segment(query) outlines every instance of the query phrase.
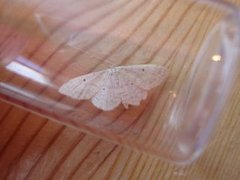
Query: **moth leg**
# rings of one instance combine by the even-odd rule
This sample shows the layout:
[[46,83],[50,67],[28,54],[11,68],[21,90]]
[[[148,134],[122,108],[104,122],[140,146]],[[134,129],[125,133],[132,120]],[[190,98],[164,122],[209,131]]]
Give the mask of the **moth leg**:
[[126,110],[127,108],[128,110],[129,106],[128,104],[123,102],[123,105]]

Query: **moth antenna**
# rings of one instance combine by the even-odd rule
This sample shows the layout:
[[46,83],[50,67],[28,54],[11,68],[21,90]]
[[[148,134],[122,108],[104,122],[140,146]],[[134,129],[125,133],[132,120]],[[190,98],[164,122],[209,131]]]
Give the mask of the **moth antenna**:
[[123,104],[124,108],[127,109],[128,109],[128,104],[124,103]]
[[35,16],[35,19],[41,30],[45,35],[49,36],[49,32],[46,27],[42,21],[42,15],[38,13],[37,13],[33,16]]
[[106,60],[103,62],[105,62],[110,65],[110,68],[113,68],[117,66],[110,61]]
[[103,61],[101,62],[108,64],[110,68],[113,68],[117,66],[115,65],[117,64],[113,63],[113,60],[109,58],[107,58],[111,60],[110,61],[108,60],[103,60],[101,59],[103,58],[98,57],[92,53],[89,52],[89,51],[79,48],[69,45],[67,45],[73,48],[78,50],[79,51],[88,55],[88,56],[98,60],[101,60]]

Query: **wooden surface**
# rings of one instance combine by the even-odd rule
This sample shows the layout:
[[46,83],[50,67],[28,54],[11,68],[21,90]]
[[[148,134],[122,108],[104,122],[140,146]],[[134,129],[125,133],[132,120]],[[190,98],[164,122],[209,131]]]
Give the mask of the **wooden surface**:
[[[240,160],[239,155],[240,151],[239,130],[240,126],[239,119],[240,111],[239,102],[239,94],[237,90],[233,95],[226,111],[218,127],[215,138],[201,158],[194,164],[184,168],[175,166],[161,160],[121,147],[117,145],[80,132],[3,103],[0,104],[0,179],[101,179],[203,179],[240,179]],[[108,19],[96,25],[98,21],[94,21],[94,17],[90,17],[86,23],[93,22],[90,26],[92,35],[97,32],[111,34],[111,37],[122,37],[113,40],[107,36],[103,38],[98,36],[90,36],[83,45],[89,44],[88,54],[84,54],[82,58],[89,59],[89,54],[94,55],[93,59],[107,57],[109,61],[116,60],[115,64],[156,62],[170,67],[175,76],[180,78],[171,82],[177,86],[181,85],[182,73],[186,74],[204,38],[214,24],[218,21],[220,13],[204,6],[200,6],[189,1],[161,0],[154,0],[149,3],[145,1],[120,1],[113,6],[111,11],[114,12],[114,8],[121,9],[115,14],[107,14]],[[41,46],[42,40],[40,36],[25,52],[26,56],[38,62],[48,62],[46,69],[54,71],[59,64],[63,63],[65,59],[50,45]],[[24,11],[20,8],[18,12],[20,19],[35,10],[33,7],[43,5],[37,9],[51,14],[55,10],[62,13],[61,17],[68,16],[57,9],[64,8],[64,1],[58,1],[58,5],[43,3],[36,0],[30,6],[30,10]],[[92,63],[82,61],[85,67],[74,65],[77,73],[91,69]],[[11,79],[13,83],[25,86],[25,82],[16,77]],[[32,32],[32,27],[22,25],[20,30]],[[29,84],[28,89],[38,92],[42,87],[36,87]],[[67,77],[72,71],[73,67],[63,73]],[[72,6],[71,12],[79,11],[78,6]],[[123,49],[111,50],[123,43]],[[50,91],[44,94],[51,94],[53,99],[57,96]],[[97,46],[92,46],[92,41],[98,42]],[[49,6],[53,9],[46,10]],[[118,24],[121,28],[115,28]],[[119,23],[115,24],[118,18]],[[85,52],[87,49],[82,47]],[[31,22],[31,19],[25,20]]]
[[[205,180],[236,180],[240,178],[240,142],[239,138],[240,134],[240,124],[239,120],[240,110],[239,101],[233,99],[232,110],[226,115],[224,120],[219,125],[217,131],[216,136],[205,152],[198,161],[193,164],[186,167],[179,167],[146,155],[138,153],[128,149],[86,134],[51,121],[25,111],[2,102],[0,104],[0,179],[17,179],[21,180],[26,179],[39,179],[43,180],[48,179],[80,179],[78,180],[93,179],[99,180],[106,179],[124,179],[139,179],[143,180],[150,179],[154,180],[163,179],[179,179],[190,180],[194,179]],[[239,93],[234,96],[239,99],[240,95]]]

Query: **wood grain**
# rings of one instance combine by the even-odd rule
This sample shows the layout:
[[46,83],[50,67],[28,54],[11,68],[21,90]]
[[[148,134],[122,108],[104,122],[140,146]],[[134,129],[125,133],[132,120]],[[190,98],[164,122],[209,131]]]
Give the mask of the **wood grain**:
[[[5,32],[0,38],[0,48],[2,58],[10,52],[22,50],[22,44],[27,43],[22,54],[48,72],[48,78],[57,85],[77,75],[108,67],[109,64],[119,65],[139,63],[157,63],[168,67],[173,75],[171,80],[163,88],[159,93],[155,93],[152,98],[157,100],[143,103],[138,110],[127,112],[120,108],[112,114],[99,112],[87,102],[78,102],[70,100],[59,94],[56,90],[4,71],[0,81],[8,82],[34,93],[38,97],[48,97],[55,101],[45,106],[46,111],[41,111],[30,106],[36,112],[48,113],[60,121],[65,121],[50,111],[59,107],[56,102],[73,106],[80,110],[76,114],[77,120],[68,123],[113,139],[119,142],[134,146],[144,144],[144,149],[159,142],[158,147],[164,146],[164,141],[160,141],[164,134],[160,133],[163,125],[162,121],[168,113],[168,106],[173,99],[167,94],[159,99],[159,94],[170,89],[177,90],[188,72],[199,48],[205,36],[222,15],[211,8],[188,1],[178,0],[156,0],[146,1],[142,0],[100,1],[91,0],[86,2],[73,0],[69,1],[39,1],[35,0],[28,4],[24,0],[19,3],[4,1],[0,3],[3,15],[0,21],[8,24],[12,28],[0,27]],[[239,109],[239,95],[237,86],[220,124],[215,139],[201,159],[191,166],[184,168],[174,166],[156,158],[128,149],[56,123],[4,103],[0,103],[0,179],[239,179],[239,159],[238,155],[240,148],[238,127]],[[78,49],[74,50],[66,46],[66,38],[76,29],[81,32],[72,43],[78,42]],[[44,34],[32,14],[43,15],[42,20],[50,31]],[[79,23],[65,27],[67,23],[73,19]],[[17,20],[12,17],[12,9],[14,9]],[[17,42],[15,49],[11,48],[12,44]],[[105,131],[104,132],[96,131],[96,127]],[[166,157],[170,149],[165,148]],[[69,9],[62,11],[70,3]],[[23,38],[22,33],[30,35]],[[3,8],[11,5],[11,9]],[[84,2],[84,9],[80,4]]]
[[239,166],[239,158],[240,148],[239,133],[240,124],[238,120],[240,114],[239,101],[240,93],[235,93],[232,98],[232,102],[231,111],[226,113],[223,121],[219,124],[215,138],[204,153],[197,162],[186,167],[175,166],[162,160],[145,155],[106,141],[91,136],[72,129],[17,108],[0,101],[1,116],[0,135],[0,175],[1,179],[98,179],[160,179],[214,179],[219,180],[236,179],[240,179]]

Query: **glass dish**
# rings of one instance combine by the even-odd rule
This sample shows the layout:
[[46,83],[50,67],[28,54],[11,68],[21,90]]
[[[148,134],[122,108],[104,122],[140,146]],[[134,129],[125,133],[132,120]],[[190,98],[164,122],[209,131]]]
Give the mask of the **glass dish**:
[[[221,13],[209,8],[205,5],[182,0],[156,1],[111,1],[107,0],[73,1],[60,1],[52,0],[45,2],[31,1],[7,1],[0,4],[2,10],[0,14],[1,45],[0,78],[0,99],[19,106],[66,125],[139,151],[180,164],[186,164],[194,161],[206,147],[213,132],[217,122],[233,88],[239,66],[238,56],[239,42],[239,13],[236,7],[221,1],[212,1],[224,10],[226,15],[220,20]],[[59,88],[66,82],[81,75],[126,65],[136,65],[139,64],[156,64],[168,69],[168,78],[157,87],[150,90],[146,99],[138,106],[130,106],[127,110],[121,105],[110,111],[104,111],[95,107],[89,100],[76,100],[59,93]],[[198,46],[205,34],[211,21],[217,22],[206,38],[198,53]],[[173,16],[171,20],[164,20],[165,16]],[[176,14],[177,9],[181,9],[181,15]]]

